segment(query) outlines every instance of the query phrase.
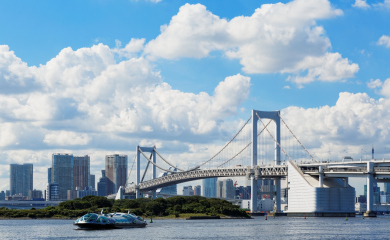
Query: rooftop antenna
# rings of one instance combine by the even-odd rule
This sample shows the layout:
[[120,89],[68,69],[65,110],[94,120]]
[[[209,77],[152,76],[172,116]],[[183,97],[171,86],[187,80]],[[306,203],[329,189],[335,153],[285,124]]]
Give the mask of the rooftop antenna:
[[372,146],[372,159],[374,159],[374,146]]

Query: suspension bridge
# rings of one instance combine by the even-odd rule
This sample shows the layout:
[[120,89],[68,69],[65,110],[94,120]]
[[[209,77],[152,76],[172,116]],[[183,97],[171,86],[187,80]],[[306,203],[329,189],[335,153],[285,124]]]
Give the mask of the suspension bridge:
[[[252,115],[229,141],[214,155],[210,158],[193,165],[180,168],[175,164],[165,158],[158,152],[156,147],[145,147],[137,146],[132,168],[130,169],[130,176],[135,164],[136,179],[133,185],[125,187],[123,194],[135,194],[136,198],[140,198],[143,193],[149,193],[155,198],[157,189],[171,185],[200,179],[220,177],[245,177],[251,181],[251,195],[250,206],[251,212],[256,212],[258,191],[257,184],[257,179],[273,179],[275,183],[275,207],[277,212],[281,212],[281,179],[288,178],[289,200],[289,211],[297,213],[317,213],[321,212],[346,213],[354,213],[354,201],[355,193],[354,189],[348,185],[348,177],[366,176],[369,182],[368,187],[368,195],[372,194],[371,182],[390,179],[390,161],[363,163],[352,162],[348,163],[327,163],[317,161],[296,136],[289,127],[281,116],[279,111],[262,111],[252,110]],[[372,198],[368,197],[367,211],[372,211]],[[170,174],[157,178],[157,169]],[[329,194],[338,199],[329,201]],[[146,162],[141,162],[141,157],[146,160]],[[143,174],[141,174],[141,167],[144,167]],[[169,170],[170,167],[178,171]],[[157,155],[160,159],[157,164]],[[151,167],[151,173],[147,171]],[[188,164],[188,160],[183,162]]]

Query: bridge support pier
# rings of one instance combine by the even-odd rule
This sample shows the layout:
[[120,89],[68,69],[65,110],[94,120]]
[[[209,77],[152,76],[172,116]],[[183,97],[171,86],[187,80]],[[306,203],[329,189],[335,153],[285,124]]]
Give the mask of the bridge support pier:
[[364,216],[369,217],[376,217],[376,212],[373,211],[373,198],[374,188],[373,190],[374,178],[373,174],[374,172],[374,162],[367,162],[367,210],[365,214],[364,212]]

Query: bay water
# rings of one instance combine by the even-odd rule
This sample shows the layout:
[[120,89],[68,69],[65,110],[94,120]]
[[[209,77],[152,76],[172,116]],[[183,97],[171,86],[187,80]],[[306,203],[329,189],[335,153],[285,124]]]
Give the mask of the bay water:
[[390,239],[390,216],[382,216],[375,218],[365,218],[358,216],[354,218],[315,218],[276,217],[275,219],[269,216],[267,221],[262,217],[256,217],[252,219],[189,220],[155,220],[144,228],[124,229],[102,230],[79,230],[73,224],[73,220],[56,220],[52,219],[42,220],[0,220],[0,239]]

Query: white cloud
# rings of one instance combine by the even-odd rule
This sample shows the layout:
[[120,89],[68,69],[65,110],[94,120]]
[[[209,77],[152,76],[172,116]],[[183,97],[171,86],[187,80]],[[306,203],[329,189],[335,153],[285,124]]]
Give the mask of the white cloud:
[[370,82],[367,82],[367,87],[373,89],[377,88],[382,86],[382,83],[380,79],[375,79],[377,80],[371,79]]
[[386,9],[390,9],[390,0],[383,0],[385,1],[378,3],[372,5],[374,6],[381,9],[383,8]]
[[327,159],[329,150],[336,154],[338,159],[341,159],[344,150],[349,146],[349,154],[355,158],[360,157],[362,148],[366,148],[374,143],[377,146],[388,146],[388,135],[390,131],[390,111],[388,110],[390,105],[390,99],[385,99],[375,100],[371,98],[365,93],[358,93],[356,94],[344,92],[339,94],[339,98],[337,102],[334,106],[325,106],[317,108],[309,108],[307,109],[295,107],[289,107],[282,110],[282,116],[296,135],[317,157]]
[[390,48],[390,37],[385,35],[384,35],[382,36],[381,36],[377,43],[377,45],[382,45],[388,48]]
[[[43,65],[36,67],[29,67],[6,46],[1,46],[0,60],[0,85],[8,89],[0,93],[0,153],[3,164],[33,162],[38,175],[37,189],[43,189],[46,181],[42,174],[46,174],[42,169],[50,166],[51,153],[56,152],[64,152],[78,154],[89,154],[98,159],[107,154],[107,149],[125,150],[127,154],[129,147],[141,144],[152,144],[177,151],[177,149],[186,150],[190,141],[211,141],[234,130],[230,125],[224,124],[226,118],[234,115],[240,110],[240,106],[249,95],[250,78],[239,74],[227,77],[216,86],[213,94],[180,92],[162,80],[159,72],[155,70],[148,60],[137,55],[143,50],[144,39],[133,39],[122,48],[120,42],[114,49],[102,44],[75,50],[66,47],[55,57]],[[102,168],[103,162],[96,162],[93,167],[97,171]],[[181,141],[172,143],[172,139]]]
[[82,134],[73,132],[65,131],[56,131],[45,135],[43,142],[47,143],[49,145],[63,146],[82,145],[87,145],[91,139],[87,134]]
[[307,57],[298,63],[295,69],[287,69],[282,72],[298,71],[306,66],[308,67],[308,71],[307,75],[302,77],[298,76],[290,78],[288,79],[299,84],[309,83],[317,79],[323,81],[337,81],[353,77],[355,73],[359,70],[358,64],[352,63],[346,58],[342,58],[339,53],[327,53],[323,56],[319,57]]
[[[335,17],[344,14],[341,10],[333,8],[327,0],[296,0],[285,4],[280,3],[274,4],[263,4],[260,8],[256,9],[253,15],[248,17],[244,16],[235,17],[229,21],[213,14],[200,4],[193,5],[187,4],[181,7],[177,15],[173,16],[169,24],[161,27],[161,34],[155,39],[146,44],[145,52],[152,59],[156,58],[177,59],[182,57],[201,58],[209,56],[212,51],[219,50],[225,52],[227,57],[240,59],[244,71],[248,73],[269,73],[278,72],[294,74],[293,79],[300,79],[300,84],[316,80],[325,81],[336,81],[352,77],[359,69],[357,64],[353,64],[347,58],[342,58],[341,54],[328,52],[331,46],[329,39],[325,35],[324,29],[316,24],[316,20]],[[305,72],[310,72],[307,76],[299,76]]]
[[390,78],[389,78],[385,80],[382,86],[382,89],[380,91],[381,94],[387,97],[390,97]]
[[366,0],[355,0],[355,3],[351,6],[358,8],[367,9],[371,7],[369,6],[371,5],[367,4]]

